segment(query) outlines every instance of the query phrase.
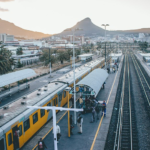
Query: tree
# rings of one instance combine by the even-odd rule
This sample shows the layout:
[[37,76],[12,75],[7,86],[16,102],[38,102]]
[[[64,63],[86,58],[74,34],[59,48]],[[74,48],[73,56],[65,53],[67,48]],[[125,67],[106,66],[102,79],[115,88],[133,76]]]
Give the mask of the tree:
[[81,54],[81,50],[80,49],[76,49],[75,52],[76,57],[77,56]]
[[68,53],[67,52],[59,51],[58,55],[58,59],[61,63],[62,65],[63,63],[63,61],[68,59]]
[[5,47],[1,45],[1,42],[0,44],[0,74],[3,74],[8,72],[12,70],[12,65],[14,65],[14,59],[11,58],[12,53],[10,52],[12,51],[10,51],[5,48],[3,48]]
[[22,66],[24,65],[20,63],[20,60],[18,60],[17,65],[18,68],[24,67]]
[[16,53],[18,54],[16,55],[22,55],[23,53],[23,51],[21,47],[19,48],[18,48]]
[[[43,49],[42,55],[40,57],[40,61],[44,62],[44,65],[47,66],[48,66],[51,61],[51,67],[54,62],[55,64],[56,58],[55,57],[49,54],[49,51],[50,50],[46,49],[44,51]],[[49,59],[49,55],[50,55],[50,61]]]
[[146,50],[148,47],[148,43],[146,42],[141,42],[137,43],[139,44],[141,50],[146,51]]

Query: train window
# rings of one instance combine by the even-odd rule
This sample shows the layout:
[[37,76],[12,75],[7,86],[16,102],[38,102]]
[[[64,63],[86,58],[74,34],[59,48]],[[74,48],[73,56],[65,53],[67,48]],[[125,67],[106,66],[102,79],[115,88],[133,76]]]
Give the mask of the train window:
[[63,96],[65,99],[66,95],[66,91],[63,92]]
[[58,103],[58,99],[56,97],[55,102],[56,100],[55,104],[57,105]]
[[41,114],[41,119],[45,114],[45,110],[43,109],[40,110]]
[[35,113],[33,116],[33,124],[35,124],[38,120],[38,113]]
[[12,134],[10,132],[8,135],[8,145],[10,146],[12,143]]
[[[51,106],[51,102],[50,101],[47,105],[47,106]],[[50,110],[47,110],[48,113]]]
[[1,150],[4,150],[4,139],[1,139],[0,142],[0,146]]
[[19,136],[22,136],[22,125],[20,125],[19,128]]
[[29,119],[25,121],[24,124],[24,132],[26,132],[30,127],[30,123]]
[[56,106],[56,99],[53,100],[53,105]]
[[61,102],[62,98],[62,94],[63,93],[59,94],[59,102]]

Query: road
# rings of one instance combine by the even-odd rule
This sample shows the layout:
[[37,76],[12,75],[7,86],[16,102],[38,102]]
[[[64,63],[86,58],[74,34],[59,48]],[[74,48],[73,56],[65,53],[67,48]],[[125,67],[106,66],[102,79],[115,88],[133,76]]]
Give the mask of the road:
[[[50,75],[46,75],[36,79],[29,82],[28,83],[30,84],[30,88],[28,89],[26,89],[20,92],[18,92],[9,97],[4,98],[1,102],[0,104],[0,108],[1,107],[5,105],[14,101],[15,101],[21,97],[23,97],[23,96],[28,94],[43,86],[49,82],[56,79],[57,78],[61,77],[63,74],[60,74],[56,73],[57,71],[53,72],[52,73],[53,78],[49,78]],[[93,56],[93,60],[99,57],[95,55]],[[68,67],[64,67],[64,69],[70,69],[70,66],[66,66]],[[84,63],[80,62],[76,64],[80,64],[84,65],[82,64]],[[70,72],[72,70],[71,68]]]

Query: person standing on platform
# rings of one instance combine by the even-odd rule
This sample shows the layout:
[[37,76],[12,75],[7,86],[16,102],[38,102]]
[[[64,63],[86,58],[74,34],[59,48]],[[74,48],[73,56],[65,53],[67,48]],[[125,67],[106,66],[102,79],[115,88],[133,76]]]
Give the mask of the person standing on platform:
[[72,108],[74,108],[74,97],[73,94],[70,100],[72,103]]
[[47,147],[41,137],[39,142],[38,140],[38,150],[44,150],[46,148],[47,150]]
[[116,62],[117,72],[118,70],[118,64]]
[[102,109],[102,116],[104,112],[104,117],[106,117],[106,102],[104,100],[103,102],[102,106],[103,104]]
[[90,123],[93,123],[95,120],[95,108],[93,104],[92,111],[92,118]]
[[79,87],[80,97],[82,96],[83,88],[81,87]]
[[79,101],[79,108],[82,108],[83,102],[82,96],[80,96]]
[[95,108],[97,116],[97,120],[99,120],[100,107],[97,103],[96,110]]
[[59,125],[57,125],[56,128],[57,139],[57,143],[59,143],[59,140],[61,136],[60,132],[61,134],[61,131]]
[[79,129],[78,133],[82,134],[82,127],[83,119],[80,113],[77,118],[77,121],[78,131]]
[[72,115],[70,115],[70,132],[72,136],[73,134],[72,129],[74,128],[73,123]]

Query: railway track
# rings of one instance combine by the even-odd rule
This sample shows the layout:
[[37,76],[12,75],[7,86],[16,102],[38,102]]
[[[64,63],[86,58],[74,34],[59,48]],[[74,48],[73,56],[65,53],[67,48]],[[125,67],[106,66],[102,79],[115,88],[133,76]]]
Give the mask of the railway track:
[[[122,83],[121,92],[120,90],[121,95],[119,99],[119,97],[116,97],[116,101],[117,105],[113,105],[115,106],[113,112],[113,118],[112,117],[111,119],[111,123],[114,122],[113,119],[114,117],[116,119],[115,124],[113,124],[114,128],[113,131],[111,126],[112,125],[110,125],[106,143],[105,146],[105,150],[137,150],[138,148],[138,144],[137,131],[134,105],[133,100],[132,90],[130,74],[130,69],[128,56],[126,53],[124,63],[124,67],[122,79]],[[118,113],[114,113],[115,110],[118,110]],[[110,137],[113,136],[114,138],[110,140]],[[117,108],[115,107],[118,106]]]
[[136,55],[131,55],[132,59],[132,61],[134,65],[136,72],[140,85],[141,91],[144,98],[143,101],[144,99],[145,104],[145,108],[148,114],[148,115],[150,119],[150,80],[148,75],[144,68],[143,68],[141,64],[137,59],[135,56]]

